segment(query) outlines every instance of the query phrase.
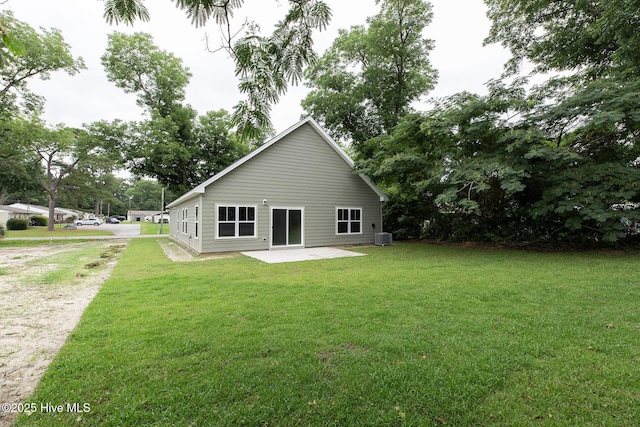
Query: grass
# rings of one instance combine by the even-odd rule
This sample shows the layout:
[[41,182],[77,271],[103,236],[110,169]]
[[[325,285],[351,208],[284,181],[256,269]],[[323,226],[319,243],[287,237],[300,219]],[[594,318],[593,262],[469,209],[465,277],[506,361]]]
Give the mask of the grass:
[[[149,222],[140,222],[141,230],[140,234],[160,234],[160,224],[153,223]],[[170,224],[163,224],[162,229],[162,235],[168,235],[169,233]]]
[[[78,277],[86,275],[90,269],[98,267],[104,264],[113,254],[111,249],[105,249],[105,241],[89,241],[82,245],[82,249],[72,249],[72,251],[59,253],[35,260],[29,261],[29,266],[40,266],[39,274],[31,277],[23,278],[22,282],[26,284],[41,286],[42,285],[65,285],[78,280]],[[111,248],[118,248],[118,245],[111,245]],[[55,266],[55,268],[48,268],[51,266]]]
[[640,391],[637,380],[640,367],[640,265],[637,255],[594,253],[569,254],[471,250],[404,243],[392,247],[357,249],[369,255],[364,257],[269,265],[243,256],[190,263],[168,262],[155,240],[134,240],[28,401],[91,404],[89,413],[36,413],[19,417],[18,426],[39,425],[437,425],[543,426],[634,425],[640,417]]
[[90,226],[83,226],[79,227],[75,230],[66,230],[62,228],[67,224],[54,224],[54,231],[48,231],[47,227],[30,227],[26,230],[10,230],[6,232],[6,238],[13,238],[38,237],[67,237],[90,236],[95,236],[112,235],[112,232],[100,230],[100,227]]
[[[8,240],[0,239],[0,248],[21,247],[29,247],[42,246],[44,241],[40,240]],[[53,247],[58,245],[78,243],[87,241],[87,239],[77,238],[79,239],[73,239],[55,240],[48,244],[48,245]]]

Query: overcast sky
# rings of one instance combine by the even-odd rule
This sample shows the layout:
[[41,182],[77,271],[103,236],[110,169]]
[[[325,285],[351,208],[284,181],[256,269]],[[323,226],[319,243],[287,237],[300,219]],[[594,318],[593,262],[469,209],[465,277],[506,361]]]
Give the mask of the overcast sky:
[[[129,33],[141,31],[152,34],[156,45],[182,59],[193,75],[187,90],[186,102],[202,113],[223,108],[231,112],[235,104],[241,99],[234,74],[233,63],[224,50],[214,53],[206,52],[205,35],[215,44],[219,39],[219,30],[213,22],[202,28],[195,28],[181,11],[169,0],[146,0],[152,21],[132,26],[110,26],[104,22],[102,0],[7,0],[0,8],[13,10],[15,17],[35,27],[56,28],[60,30],[75,57],[82,56],[88,68],[75,76],[57,73],[48,81],[34,80],[30,85],[33,91],[47,98],[44,118],[50,125],[61,123],[75,127],[98,120],[138,120],[142,118],[142,109],[135,104],[135,96],[125,94],[108,81],[99,60],[107,46],[107,35],[114,31]],[[438,85],[427,97],[445,97],[464,90],[486,94],[485,82],[499,76],[509,55],[499,46],[481,46],[490,26],[483,0],[431,0],[435,17],[424,35],[436,42],[430,57],[432,64],[439,72]],[[365,23],[366,18],[379,12],[374,0],[326,0],[334,13],[330,27],[315,38],[316,51],[321,53],[330,45],[337,35],[338,30]],[[257,21],[265,34],[270,32],[275,22],[285,14],[287,1],[282,0],[246,0],[244,8],[237,13],[236,18],[240,24],[246,18]],[[298,121],[303,113],[300,103],[308,90],[305,86],[291,87],[289,93],[272,110],[272,120],[277,133]],[[425,103],[417,107],[425,110],[429,107]]]

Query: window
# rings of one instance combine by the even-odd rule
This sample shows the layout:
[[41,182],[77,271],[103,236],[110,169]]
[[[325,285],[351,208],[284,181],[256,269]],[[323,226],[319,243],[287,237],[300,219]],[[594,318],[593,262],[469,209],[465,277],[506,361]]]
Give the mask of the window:
[[218,213],[217,224],[218,238],[249,237],[256,237],[256,206],[218,206]]
[[195,207],[195,215],[194,228],[194,232],[195,238],[198,238],[199,219],[199,207],[197,204]]
[[336,227],[337,234],[362,234],[362,208],[337,208],[337,229]]
[[184,208],[182,211],[182,231],[184,234],[188,234],[188,208]]

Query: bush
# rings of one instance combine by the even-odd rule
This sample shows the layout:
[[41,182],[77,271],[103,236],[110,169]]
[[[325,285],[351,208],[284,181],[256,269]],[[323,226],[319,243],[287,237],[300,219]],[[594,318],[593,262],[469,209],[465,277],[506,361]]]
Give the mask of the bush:
[[47,218],[43,216],[33,216],[29,219],[31,220],[31,225],[34,226],[47,226],[48,224],[48,218]]
[[28,221],[29,220],[16,218],[12,218],[8,220],[6,224],[7,230],[26,230],[28,225]]
[[1,224],[0,227],[0,239],[4,237],[5,237],[5,230],[3,226]]

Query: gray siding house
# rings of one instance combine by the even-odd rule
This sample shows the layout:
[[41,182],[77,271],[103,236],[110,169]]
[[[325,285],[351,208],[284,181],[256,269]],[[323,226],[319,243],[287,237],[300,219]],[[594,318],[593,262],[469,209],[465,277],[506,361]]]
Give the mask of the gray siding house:
[[166,206],[171,215],[170,237],[199,253],[296,248],[350,244],[374,243],[376,233],[382,232],[382,204],[386,199],[384,193],[365,176],[353,173],[353,162],[349,157],[312,118],[306,118],[270,140],[259,148]]

